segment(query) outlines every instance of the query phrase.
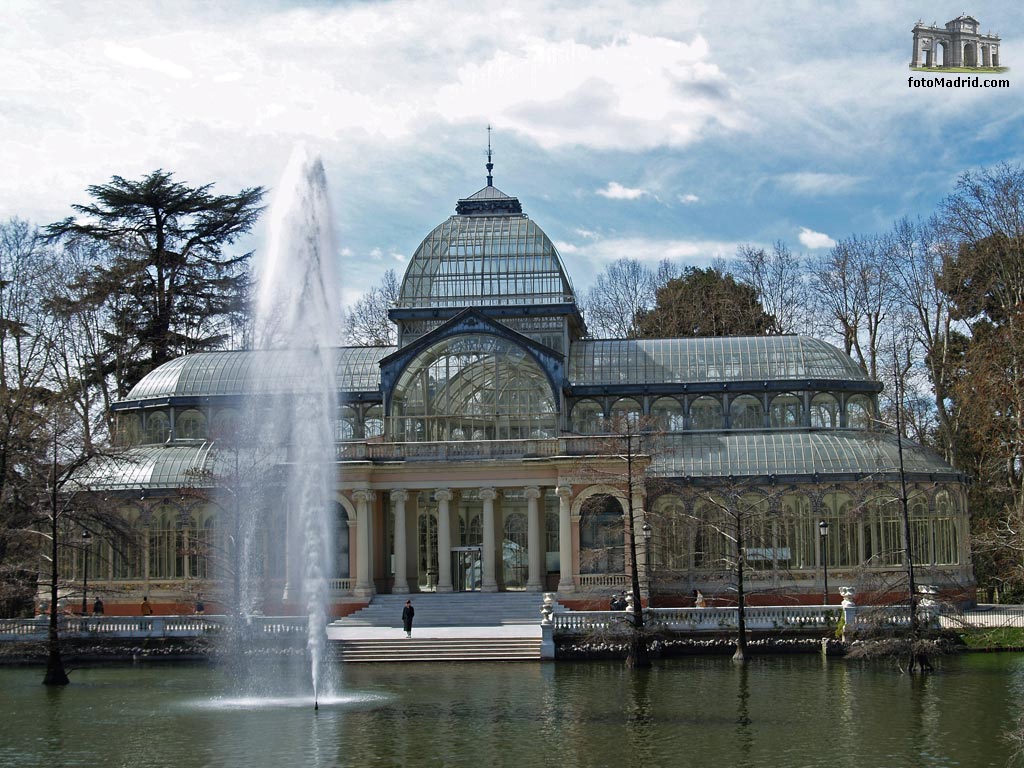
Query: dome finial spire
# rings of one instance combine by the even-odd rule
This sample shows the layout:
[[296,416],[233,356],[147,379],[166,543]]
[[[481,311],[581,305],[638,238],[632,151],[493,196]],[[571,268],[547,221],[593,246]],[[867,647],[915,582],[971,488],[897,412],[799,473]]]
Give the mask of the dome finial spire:
[[491,142],[491,133],[492,129],[490,125],[487,126],[488,138],[487,161],[486,168],[488,172],[487,177],[487,186],[493,186],[493,178],[492,174],[493,168]]

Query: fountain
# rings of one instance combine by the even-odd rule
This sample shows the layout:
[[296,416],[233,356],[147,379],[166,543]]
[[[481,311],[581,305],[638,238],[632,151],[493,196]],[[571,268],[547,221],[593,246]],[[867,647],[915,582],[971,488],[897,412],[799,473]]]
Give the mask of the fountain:
[[[266,498],[282,499],[287,507],[287,530],[270,535],[285,535],[288,558],[285,589],[288,600],[301,606],[307,618],[307,643],[314,708],[333,685],[325,665],[327,609],[327,580],[331,571],[334,495],[336,484],[333,429],[337,393],[334,352],[341,315],[337,294],[333,263],[336,253],[323,163],[298,146],[292,155],[274,196],[269,223],[269,242],[255,266],[259,290],[256,303],[254,347],[263,355],[253,367],[253,397],[247,421],[256,427],[249,432],[257,441],[246,449],[265,465],[250,503],[239,505],[240,572],[235,588],[241,617],[250,616],[260,603],[256,540],[257,518],[267,510]],[[259,486],[261,482],[273,485],[273,492]]]

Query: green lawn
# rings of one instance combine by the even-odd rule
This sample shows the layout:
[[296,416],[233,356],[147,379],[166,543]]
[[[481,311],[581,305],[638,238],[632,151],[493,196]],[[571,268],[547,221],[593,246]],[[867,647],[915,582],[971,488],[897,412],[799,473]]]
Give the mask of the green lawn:
[[1010,648],[1024,648],[1024,628],[1008,627],[999,627],[990,629],[963,631],[960,635],[968,649],[976,650]]

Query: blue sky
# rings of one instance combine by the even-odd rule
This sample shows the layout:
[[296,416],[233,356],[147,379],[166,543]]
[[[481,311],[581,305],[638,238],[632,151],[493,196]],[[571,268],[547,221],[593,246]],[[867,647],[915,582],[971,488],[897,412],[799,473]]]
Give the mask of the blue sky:
[[[112,2],[64,3],[6,0],[0,8],[0,216],[18,216],[42,224],[70,215],[70,203],[87,201],[84,189],[115,174],[136,178],[162,166],[190,184],[216,182],[218,192],[276,184],[297,141],[322,154],[331,185],[344,294],[350,299],[377,282],[387,267],[401,271],[423,236],[454,211],[455,201],[483,187],[487,123],[494,125],[495,185],[522,200],[525,210],[556,242],[578,290],[585,290],[605,264],[621,256],[699,264],[733,254],[738,244],[783,241],[804,252],[850,234],[885,230],[898,216],[928,216],[965,170],[1002,162],[1023,162],[1024,12],[1018,3],[852,2],[450,2]],[[910,89],[907,84],[914,22],[943,23],[965,11],[1002,37],[1002,62],[1010,66],[1010,89]],[[245,245],[261,248],[263,225]]]

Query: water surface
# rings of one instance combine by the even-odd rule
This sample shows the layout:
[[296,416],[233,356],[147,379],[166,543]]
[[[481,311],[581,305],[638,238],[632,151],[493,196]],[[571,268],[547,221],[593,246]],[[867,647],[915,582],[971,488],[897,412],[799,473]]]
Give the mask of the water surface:
[[[45,689],[41,669],[0,669],[0,766],[175,766],[179,768],[214,766],[501,766],[505,765],[612,766],[815,766],[828,767],[1006,766],[1013,751],[1004,734],[1015,726],[1024,704],[1024,654],[976,654],[945,660],[937,675],[912,678],[886,668],[805,656],[756,658],[742,670],[726,659],[701,657],[658,662],[651,671],[634,675],[617,663],[352,665],[341,668],[342,692],[313,711],[310,693],[238,695],[226,667],[146,665],[77,669],[65,690]],[[308,668],[295,664],[295,677],[308,680]]]

